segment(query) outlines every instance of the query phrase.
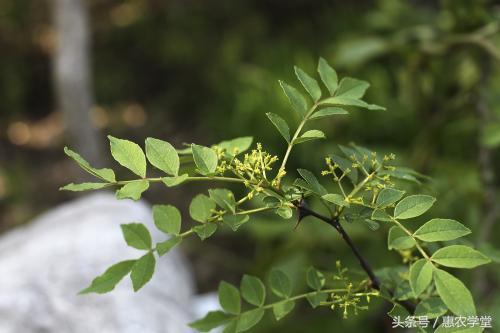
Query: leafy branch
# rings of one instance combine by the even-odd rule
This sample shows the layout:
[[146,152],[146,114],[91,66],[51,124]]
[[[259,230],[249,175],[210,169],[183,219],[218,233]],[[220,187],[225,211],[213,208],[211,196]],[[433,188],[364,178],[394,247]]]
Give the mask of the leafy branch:
[[[240,289],[225,282],[219,286],[219,300],[223,311],[212,312],[191,326],[204,332],[219,326],[225,326],[224,332],[243,332],[258,323],[266,310],[272,309],[278,321],[292,310],[296,301],[306,298],[313,307],[322,306],[343,310],[344,318],[351,311],[366,310],[368,305],[359,305],[363,297],[369,302],[370,296],[379,297],[395,305],[389,315],[409,314],[433,316],[451,312],[457,315],[476,315],[476,309],[471,293],[461,281],[441,267],[472,268],[488,263],[490,259],[473,248],[463,245],[446,245],[432,252],[430,245],[454,240],[472,233],[463,224],[449,219],[431,219],[414,232],[404,225],[404,220],[421,216],[431,208],[436,199],[422,194],[404,196],[406,192],[397,188],[400,182],[410,182],[419,185],[425,177],[410,169],[393,165],[394,154],[382,156],[358,145],[339,146],[339,151],[325,157],[326,168],[321,175],[330,179],[338,190],[329,191],[313,173],[305,169],[297,169],[299,177],[292,182],[286,167],[294,145],[327,138],[320,129],[307,129],[312,120],[348,114],[350,109],[383,110],[380,106],[366,103],[362,98],[369,86],[368,82],[346,77],[339,81],[336,71],[323,59],[319,59],[318,74],[327,91],[325,97],[318,82],[298,67],[294,73],[310,97],[310,101],[295,88],[284,82],[280,84],[292,107],[301,119],[292,136],[287,121],[277,114],[267,112],[267,117],[286,141],[287,146],[279,167],[273,169],[279,158],[267,151],[258,142],[252,150],[253,137],[243,137],[221,142],[210,147],[192,144],[183,149],[176,149],[168,142],[152,138],[145,139],[145,151],[134,142],[108,136],[112,156],[119,164],[140,178],[129,180],[117,180],[113,169],[92,167],[83,157],[68,148],[64,152],[100,182],[64,185],[63,190],[80,191],[116,187],[116,198],[138,200],[151,183],[159,183],[171,188],[190,182],[204,181],[244,186],[244,194],[239,198],[228,188],[212,188],[194,197],[189,206],[189,217],[198,224],[183,231],[182,213],[172,205],[153,205],[153,219],[156,228],[168,237],[155,245],[146,226],[136,222],[120,225],[127,245],[146,252],[137,259],[126,260],[111,266],[80,293],[103,293],[111,291],[125,276],[130,275],[135,292],[140,289],[153,277],[157,257],[163,256],[189,236],[196,235],[203,241],[225,225],[235,232],[254,215],[274,213],[282,219],[290,219],[296,210],[298,216],[297,225],[306,217],[311,216],[327,223],[337,230],[368,276],[365,280],[353,282],[345,275],[346,269],[337,264],[337,272],[331,275],[309,268],[305,279],[313,291],[292,296],[292,287],[288,275],[274,269],[269,276],[270,289],[280,300],[265,305],[265,286],[259,278],[244,275]],[[388,227],[388,249],[399,251],[406,269],[387,276],[375,271],[348,234],[343,223],[364,223],[371,230],[379,230],[381,225]],[[241,296],[248,303],[256,308],[241,312]],[[312,207],[315,202],[322,203],[329,216]],[[161,176],[148,177],[148,162]],[[341,287],[324,288],[327,275],[331,284],[341,282]]]

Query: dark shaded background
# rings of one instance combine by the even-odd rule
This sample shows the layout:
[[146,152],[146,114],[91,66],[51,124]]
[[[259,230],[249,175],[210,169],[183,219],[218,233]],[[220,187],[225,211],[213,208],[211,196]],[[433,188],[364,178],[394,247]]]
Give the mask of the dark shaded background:
[[[328,1],[290,0],[226,1],[88,0],[94,104],[89,113],[102,143],[98,167],[111,163],[104,135],[109,134],[141,142],[148,136],[166,139],[181,148],[182,143],[194,141],[206,145],[233,137],[251,135],[278,155],[284,151],[284,144],[264,115],[270,111],[293,117],[277,82],[278,78],[297,85],[293,73],[294,63],[312,74],[319,56],[326,58],[341,74],[364,79],[372,83],[365,100],[388,107],[386,112],[354,111],[349,116],[326,120],[321,124],[329,140],[315,146],[299,145],[293,154],[292,167],[305,166],[319,172],[325,154],[335,150],[336,144],[354,141],[380,152],[395,152],[400,163],[432,177],[424,186],[424,190],[437,196],[439,200],[432,213],[437,216],[457,219],[476,231],[468,240],[498,261],[500,254],[499,202],[500,90],[499,68],[500,56],[500,6],[498,2],[477,0],[419,1]],[[53,24],[51,1],[0,0],[0,229],[7,230],[27,222],[35,215],[74,196],[57,191],[58,187],[83,176],[63,154],[62,147],[73,143],[62,113],[57,106],[51,66],[57,34]],[[194,241],[185,246],[194,263],[200,291],[214,290],[220,278],[237,282],[244,272],[264,276],[271,266],[278,265],[297,274],[296,289],[302,288],[302,268],[312,264],[329,270],[340,257],[356,274],[357,266],[336,234],[312,221],[293,232],[291,224],[275,222],[265,217],[247,226],[238,235],[224,234],[204,243]],[[377,308],[343,322],[339,313],[326,310],[311,311],[305,305],[277,324],[271,319],[253,329],[254,332],[303,332],[330,331],[331,327],[343,331],[381,331],[391,325],[384,315],[387,305],[375,302]],[[481,313],[500,315],[499,265],[493,264],[481,270],[465,272],[464,278],[474,290]],[[396,253],[387,254],[384,228],[375,233],[364,226],[349,226],[352,234],[376,268],[399,263]],[[159,186],[154,188],[145,196],[151,203],[168,202],[186,208],[199,186],[187,185],[174,194]]]

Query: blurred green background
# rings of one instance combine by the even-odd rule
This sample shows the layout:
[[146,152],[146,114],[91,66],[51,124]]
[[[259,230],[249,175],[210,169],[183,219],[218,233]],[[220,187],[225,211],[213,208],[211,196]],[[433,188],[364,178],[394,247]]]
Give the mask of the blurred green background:
[[[457,219],[475,231],[468,239],[498,262],[462,275],[472,288],[481,314],[492,315],[496,331],[500,332],[499,250],[500,246],[500,152],[500,2],[477,0],[410,1],[266,0],[242,1],[206,0],[92,0],[84,1],[88,15],[91,107],[85,116],[97,131],[93,134],[101,145],[90,158],[100,167],[110,163],[105,137],[106,133],[140,142],[149,135],[169,141],[180,148],[185,141],[209,145],[223,139],[251,135],[275,154],[282,154],[286,146],[264,114],[270,111],[289,117],[293,116],[276,80],[281,79],[298,86],[292,71],[295,64],[313,75],[319,55],[327,59],[340,74],[370,81],[366,101],[388,107],[386,112],[358,111],[320,123],[329,140],[319,143],[301,145],[294,150],[290,166],[321,170],[324,156],[336,149],[336,144],[358,143],[381,153],[394,152],[400,163],[432,177],[421,189],[438,197],[432,215]],[[41,212],[75,196],[57,191],[60,186],[84,176],[63,154],[62,146],[79,144],[58,101],[53,66],[58,42],[54,11],[58,1],[0,0],[0,230],[4,231],[23,224]],[[293,231],[293,222],[283,223],[264,216],[235,235],[228,232],[202,243],[195,240],[184,246],[194,265],[199,291],[213,291],[221,278],[236,283],[245,272],[263,276],[275,264],[294,273],[297,290],[303,288],[302,273],[310,264],[331,270],[339,257],[355,273],[361,273],[355,260],[335,232],[313,220]],[[295,308],[294,313],[276,324],[271,317],[251,331],[256,332],[391,331],[391,321],[384,316],[389,306],[376,301],[372,310],[342,321],[340,313],[325,309],[312,311],[307,305]],[[376,268],[400,263],[397,253],[386,254],[386,228],[373,232],[365,226],[348,225],[350,233]],[[155,186],[145,197],[152,203],[167,202],[186,208],[192,196],[202,189],[189,185],[174,191]]]

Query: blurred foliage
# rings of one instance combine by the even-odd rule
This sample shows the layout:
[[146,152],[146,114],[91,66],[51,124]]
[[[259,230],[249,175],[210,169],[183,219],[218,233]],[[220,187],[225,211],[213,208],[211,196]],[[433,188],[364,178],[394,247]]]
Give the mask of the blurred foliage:
[[[428,190],[440,198],[433,214],[454,218],[475,229],[480,228],[484,217],[484,188],[478,156],[481,146],[490,149],[495,177],[494,187],[498,188],[500,176],[500,120],[499,31],[500,6],[493,1],[479,0],[408,1],[400,0],[359,1],[295,0],[284,2],[268,0],[248,1],[230,1],[88,0],[91,16],[94,89],[97,105],[91,110],[92,119],[102,132],[142,141],[147,135],[163,138],[180,146],[187,139],[207,144],[229,138],[251,134],[279,153],[285,148],[264,115],[270,111],[283,115],[290,112],[276,80],[294,81],[289,68],[295,64],[312,73],[318,56],[324,56],[341,74],[362,78],[373,84],[366,99],[389,108],[383,115],[359,111],[351,113],[349,121],[339,118],[321,123],[328,140],[314,150],[298,146],[291,169],[312,160],[319,161],[339,143],[354,141],[381,153],[394,152],[402,163],[432,177]],[[52,95],[50,61],[55,41],[47,1],[0,0],[0,192],[0,222],[3,229],[25,222],[35,214],[69,197],[56,191],[58,187],[74,178],[75,172],[62,157],[64,123],[55,108]],[[293,233],[289,225],[264,220],[244,227],[247,236],[222,236],[204,246],[203,256],[197,252],[198,243],[186,248],[192,256],[201,290],[212,290],[220,278],[238,281],[243,270],[263,277],[271,265],[280,265],[289,272],[311,263],[320,268],[331,265],[337,257],[350,257],[336,235],[316,222],[304,223]],[[334,327],[342,331],[383,331],[391,329],[383,315],[363,314],[356,320],[341,321],[328,311],[314,313],[303,308],[300,316],[292,316],[259,331],[305,332]],[[376,249],[387,246],[379,233],[356,232],[365,226],[349,225],[352,236],[376,267],[398,260]],[[479,312],[499,314],[498,265],[491,265],[484,281],[490,292]],[[477,112],[478,101],[483,101],[489,109],[490,116],[482,132]],[[171,202],[185,208],[193,190],[189,188],[180,195],[175,195]],[[154,190],[149,199],[153,202],[169,201],[169,193]],[[500,232],[496,224],[489,234],[494,246]],[[346,266],[357,267],[354,258]],[[295,285],[300,289],[305,282],[298,280]]]

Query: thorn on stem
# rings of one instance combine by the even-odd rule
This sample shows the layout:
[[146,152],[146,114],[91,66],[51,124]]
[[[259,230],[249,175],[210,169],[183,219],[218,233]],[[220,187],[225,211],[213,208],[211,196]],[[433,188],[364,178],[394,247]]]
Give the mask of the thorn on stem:
[[305,201],[303,197],[302,197],[298,202],[296,205],[298,213],[298,218],[296,223],[293,229],[296,230],[303,219],[309,215],[310,215],[307,210],[308,209],[303,209],[307,207],[307,203]]

